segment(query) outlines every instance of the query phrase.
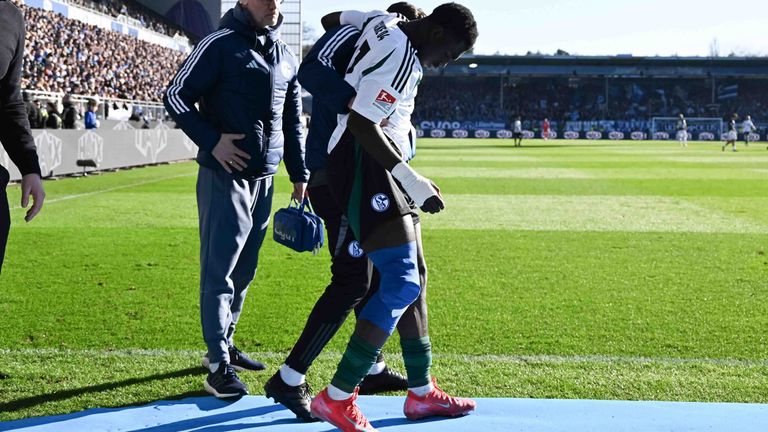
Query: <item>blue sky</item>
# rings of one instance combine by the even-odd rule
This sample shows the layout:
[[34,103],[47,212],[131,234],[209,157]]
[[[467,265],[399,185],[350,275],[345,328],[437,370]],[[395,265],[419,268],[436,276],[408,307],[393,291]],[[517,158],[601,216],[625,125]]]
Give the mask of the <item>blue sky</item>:
[[[720,56],[730,53],[768,55],[768,31],[765,23],[768,18],[768,0],[717,1],[711,0],[565,0],[457,0],[474,11],[480,34],[475,51],[479,54],[524,54],[529,51],[551,54],[559,48],[578,55],[605,55],[630,54],[638,56],[653,55],[708,56],[713,40],[717,39]],[[322,30],[319,20],[325,13],[347,9],[367,10],[384,8],[394,1],[380,0],[303,0],[303,21],[313,26],[318,38]],[[429,13],[433,8],[447,0],[413,0],[412,2]]]

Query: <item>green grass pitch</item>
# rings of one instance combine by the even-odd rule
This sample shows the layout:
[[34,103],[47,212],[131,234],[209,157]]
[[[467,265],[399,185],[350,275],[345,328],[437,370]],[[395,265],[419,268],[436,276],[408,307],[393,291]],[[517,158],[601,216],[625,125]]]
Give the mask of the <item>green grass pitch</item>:
[[[768,402],[768,152],[763,145],[739,146],[739,153],[721,152],[718,143],[695,143],[683,150],[674,142],[525,141],[523,148],[513,148],[510,140],[422,140],[413,166],[441,186],[448,208],[441,214],[423,216],[425,249],[430,271],[428,292],[435,373],[444,389],[464,396],[699,401]],[[195,190],[196,164],[189,162],[45,182],[48,202],[34,222],[25,225],[17,186],[9,189],[14,224],[0,285],[0,421],[203,394],[198,303],[198,247]],[[263,394],[262,385],[277,368],[296,339],[313,304],[329,280],[327,250],[316,256],[291,252],[268,238],[262,251],[259,272],[251,287],[236,339],[241,348],[269,364],[268,372],[240,374],[254,394]],[[329,381],[352,328],[350,319],[309,372],[308,381],[318,391]],[[274,210],[287,204],[290,187],[286,174],[277,176]],[[384,348],[390,363],[402,368],[396,337]]]

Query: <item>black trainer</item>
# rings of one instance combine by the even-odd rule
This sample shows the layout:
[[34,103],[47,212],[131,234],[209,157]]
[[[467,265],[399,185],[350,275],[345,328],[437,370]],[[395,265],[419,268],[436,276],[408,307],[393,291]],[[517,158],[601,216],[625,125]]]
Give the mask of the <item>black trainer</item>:
[[[263,363],[252,359],[233,345],[229,347],[230,364],[237,372],[248,371],[260,371],[265,369],[266,367]],[[207,353],[202,360],[202,366],[207,369],[209,369],[209,359]]]
[[225,362],[221,362],[216,372],[209,372],[207,378],[204,383],[204,387],[207,392],[219,398],[225,399],[230,398],[238,398],[248,394],[248,390],[245,384],[242,383],[231,365]]
[[364,395],[370,395],[384,392],[399,391],[404,391],[408,389],[408,383],[406,378],[402,375],[386,366],[384,370],[381,373],[373,375],[366,375],[359,387],[359,394]]
[[261,371],[266,369],[266,365],[261,362],[254,360],[250,358],[244,353],[239,350],[236,346],[232,345],[229,348],[230,361],[235,370]]
[[312,392],[309,386],[306,382],[298,386],[290,386],[283,381],[278,370],[264,385],[265,394],[267,398],[272,398],[275,403],[280,403],[293,412],[297,417],[305,422],[314,422],[319,420],[312,416],[310,412],[310,405],[312,396]]

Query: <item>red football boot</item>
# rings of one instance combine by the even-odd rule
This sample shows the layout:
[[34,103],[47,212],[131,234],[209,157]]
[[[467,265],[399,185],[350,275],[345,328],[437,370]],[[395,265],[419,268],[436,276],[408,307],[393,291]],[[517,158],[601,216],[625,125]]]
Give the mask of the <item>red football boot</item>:
[[410,421],[432,416],[442,416],[453,417],[465,415],[477,408],[474,400],[452,397],[447,394],[437,386],[434,376],[432,379],[433,390],[421,398],[409,390],[404,406],[404,414]]
[[378,432],[371,425],[359,409],[355,402],[358,395],[358,389],[356,388],[354,393],[349,399],[337,401],[330,398],[326,388],[311,400],[310,413],[316,418],[326,421],[335,426],[344,432]]

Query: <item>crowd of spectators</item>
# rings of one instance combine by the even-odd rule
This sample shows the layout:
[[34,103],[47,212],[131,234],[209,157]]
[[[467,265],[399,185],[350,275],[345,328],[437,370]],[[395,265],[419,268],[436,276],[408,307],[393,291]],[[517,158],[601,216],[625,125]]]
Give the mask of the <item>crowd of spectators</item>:
[[81,6],[85,8],[94,10],[103,14],[117,17],[121,15],[134,19],[147,29],[170,36],[174,36],[178,34],[182,33],[180,29],[165,22],[154,14],[137,4],[123,0],[68,0],[69,3]]
[[52,12],[20,5],[25,17],[27,28],[22,85],[24,89],[146,101],[161,101],[164,89],[184,57],[182,53],[129,36],[67,18]]
[[628,79],[612,78],[607,82],[601,78],[569,78],[461,77],[427,76],[420,85],[414,118],[416,125],[421,121],[480,121],[509,123],[511,118],[518,115],[526,119],[565,121],[595,121],[605,119],[624,121],[646,121],[654,117],[674,117],[681,113],[689,117],[704,117],[723,118],[733,113],[768,120],[768,83],[760,80],[729,80],[716,85],[714,95],[711,83],[707,80],[663,79]]

